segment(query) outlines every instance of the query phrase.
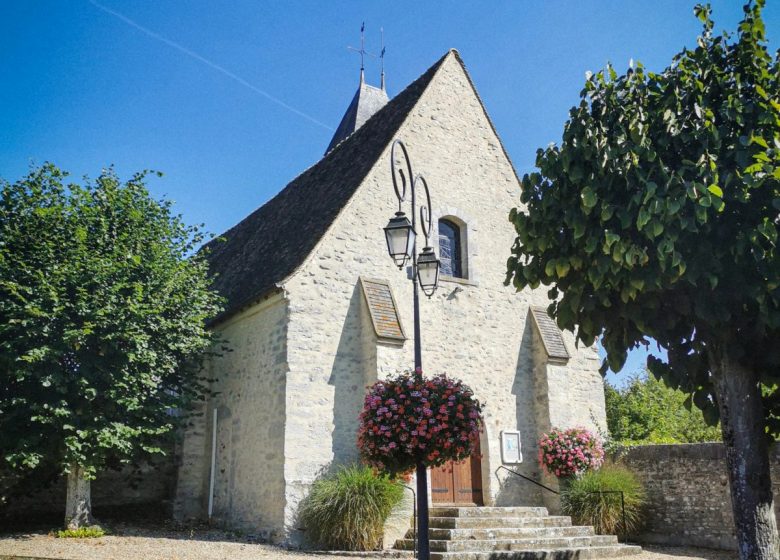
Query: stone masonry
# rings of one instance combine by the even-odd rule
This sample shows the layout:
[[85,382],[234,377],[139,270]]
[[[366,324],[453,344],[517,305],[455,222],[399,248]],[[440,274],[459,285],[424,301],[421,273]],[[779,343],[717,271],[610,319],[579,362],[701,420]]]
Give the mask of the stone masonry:
[[[647,445],[631,448],[621,460],[636,473],[645,485],[649,502],[644,526],[637,538],[642,542],[674,545],[695,546],[733,550],[737,550],[724,448],[721,443],[701,443],[703,444]],[[780,446],[775,445],[770,453],[771,469],[775,501],[775,513],[780,515]]]
[[[151,460],[141,462],[135,467],[128,465],[118,470],[107,469],[97,473],[96,479],[91,484],[92,504],[99,514],[107,510],[119,510],[153,506],[157,510],[169,514],[172,508],[172,500],[176,482],[177,469],[173,459],[175,453],[173,449],[166,449],[166,455],[154,455]],[[64,515],[67,482],[64,476],[49,486],[28,495],[16,498],[0,510],[0,518],[5,516],[16,519],[23,518],[32,518],[44,515]]]
[[213,410],[217,410],[217,441],[212,520],[225,526],[248,531],[265,538],[279,541],[284,509],[284,440],[287,312],[286,301],[281,295],[276,295],[221,324],[217,335],[228,343],[229,350],[211,362],[210,374],[214,380],[212,387],[214,394],[200,416],[194,417],[184,440],[174,513],[181,519],[205,517],[208,505]]

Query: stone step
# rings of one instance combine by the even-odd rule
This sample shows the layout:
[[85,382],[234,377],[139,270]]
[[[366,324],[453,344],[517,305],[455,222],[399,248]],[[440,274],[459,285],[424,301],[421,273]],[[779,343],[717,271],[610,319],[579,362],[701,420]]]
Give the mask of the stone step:
[[[520,551],[544,549],[593,547],[598,546],[606,546],[618,544],[617,537],[609,535],[610,536],[591,536],[509,539],[483,540],[459,540],[455,541],[441,540],[430,540],[430,552],[477,552],[500,551]],[[411,539],[397,540],[395,548],[403,550],[413,550],[415,542]]]
[[429,517],[478,517],[482,518],[489,517],[541,517],[549,515],[547,509],[543,507],[466,507],[448,506],[440,507],[438,506],[429,508]]
[[[592,526],[565,526],[529,527],[494,528],[476,529],[451,529],[429,528],[429,539],[444,540],[480,540],[524,538],[562,537],[567,536],[589,536],[595,534]],[[405,536],[409,540],[414,537],[414,529],[409,529]]]
[[534,516],[524,517],[437,517],[431,516],[429,519],[429,528],[455,529],[478,528],[484,529],[497,528],[542,527],[556,527],[571,526],[571,518],[567,516],[552,516],[538,517]]
[[642,553],[641,547],[624,545],[609,545],[607,546],[597,546],[573,548],[558,548],[531,550],[494,551],[472,552],[431,552],[431,560],[576,560],[585,560],[611,558],[618,558]]

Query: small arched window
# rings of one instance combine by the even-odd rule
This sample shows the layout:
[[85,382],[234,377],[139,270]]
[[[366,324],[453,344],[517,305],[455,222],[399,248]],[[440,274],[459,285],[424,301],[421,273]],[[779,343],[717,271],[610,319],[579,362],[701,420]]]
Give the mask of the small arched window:
[[438,223],[439,238],[440,270],[441,274],[444,275],[459,278],[463,278],[464,267],[463,266],[461,240],[461,227],[449,220],[445,219],[441,219]]

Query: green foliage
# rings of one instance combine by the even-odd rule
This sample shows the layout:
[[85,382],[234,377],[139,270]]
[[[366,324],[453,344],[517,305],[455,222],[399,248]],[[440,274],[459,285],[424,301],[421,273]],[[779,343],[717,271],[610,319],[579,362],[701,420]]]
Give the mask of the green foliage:
[[[646,503],[646,496],[642,484],[632,472],[623,465],[615,464],[605,464],[601,469],[589,471],[577,478],[571,480],[561,493],[561,501],[563,512],[572,517],[573,522],[578,525],[592,525],[598,534],[616,534],[624,536],[635,532],[641,523],[643,507]],[[597,493],[605,491],[622,491],[625,509],[625,529],[623,525],[623,513],[620,493]]]
[[57,538],[98,538],[106,535],[106,531],[98,526],[91,526],[87,527],[83,527],[76,529],[71,529],[59,530],[54,533]]
[[391,511],[402,499],[403,489],[400,484],[384,475],[377,475],[370,467],[353,465],[341,468],[332,475],[317,480],[313,485],[310,494],[302,504],[300,514],[308,535],[313,541],[329,549],[336,550],[374,550],[380,548],[384,524]]
[[654,339],[668,352],[668,363],[650,357],[647,365],[655,376],[690,394],[710,425],[715,425],[719,415],[711,372],[721,363],[735,363],[762,376],[767,430],[780,433],[780,303],[780,261],[777,250],[780,197],[780,64],[767,52],[761,0],[745,5],[745,15],[735,35],[714,35],[709,7],[697,7],[696,13],[705,26],[695,49],[684,49],[662,73],[648,72],[640,63],[619,76],[612,66],[588,77],[578,106],[571,109],[561,145],[538,151],[536,164],[540,171],[523,176],[522,207],[510,211],[517,235],[508,264],[507,281],[517,288],[551,286],[549,311],[561,328],[576,331],[577,339],[590,346],[598,336],[608,355],[601,369],[621,370],[629,350]]
[[689,443],[715,441],[721,441],[720,427],[707,426],[700,410],[691,408],[690,402],[682,391],[672,389],[662,380],[658,380],[646,373],[634,376],[627,385],[619,389],[605,382],[606,409],[608,426],[611,437],[615,442],[624,445],[647,443]]
[[189,227],[171,212],[171,202],[152,200],[145,186],[146,173],[139,173],[124,183],[109,169],[92,182],[65,185],[66,174],[47,163],[14,184],[0,180],[0,450],[0,472],[22,474],[53,465],[62,473],[72,464],[82,465],[91,476],[109,460],[128,460],[140,454],[161,452],[160,439],[171,435],[182,415],[175,412],[203,394],[205,380],[196,375],[212,341],[204,323],[220,311],[220,299],[210,290],[206,264],[201,255],[191,256],[204,238],[197,227]]

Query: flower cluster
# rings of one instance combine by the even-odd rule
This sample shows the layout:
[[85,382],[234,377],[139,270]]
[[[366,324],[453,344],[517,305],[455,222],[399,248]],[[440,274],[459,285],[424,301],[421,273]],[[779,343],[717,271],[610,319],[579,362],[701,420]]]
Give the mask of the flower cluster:
[[360,424],[358,432],[358,447],[364,462],[382,472],[393,474],[400,474],[411,471],[419,461],[429,467],[439,466],[450,460],[458,461],[470,456],[478,441],[481,424],[482,407],[470,388],[460,381],[441,375],[426,379],[419,369],[413,374],[406,373],[376,383],[369,388],[360,417]]
[[555,428],[548,433],[543,435],[539,442],[539,462],[546,471],[560,478],[575,476],[590,469],[595,469],[602,465],[604,457],[604,452],[602,444],[599,438],[584,428],[577,428],[563,429]]

